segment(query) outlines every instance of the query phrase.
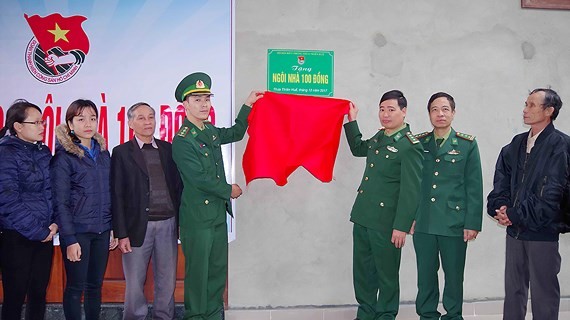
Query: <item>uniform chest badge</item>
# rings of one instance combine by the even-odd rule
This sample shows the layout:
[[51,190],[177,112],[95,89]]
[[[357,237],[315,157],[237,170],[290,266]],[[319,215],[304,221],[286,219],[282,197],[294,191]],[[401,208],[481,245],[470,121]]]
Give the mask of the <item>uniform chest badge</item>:
[[212,139],[214,142],[217,138],[217,136],[215,135],[214,136],[213,134]]
[[447,153],[451,155],[456,155],[460,154],[460,151],[454,149],[450,151]]
[[398,152],[398,149],[392,146],[387,146],[387,149],[391,152],[395,153]]

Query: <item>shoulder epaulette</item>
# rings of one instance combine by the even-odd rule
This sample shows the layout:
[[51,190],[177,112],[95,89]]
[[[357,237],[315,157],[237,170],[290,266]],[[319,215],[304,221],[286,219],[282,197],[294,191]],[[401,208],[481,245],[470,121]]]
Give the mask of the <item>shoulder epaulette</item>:
[[427,136],[432,132],[429,131],[427,132],[425,132],[417,134],[414,135],[415,138],[419,139],[423,138]]
[[465,140],[470,141],[474,141],[475,137],[475,136],[459,132],[456,132],[456,136]]
[[189,127],[185,126],[182,126],[179,130],[176,135],[180,137],[186,137],[186,135],[187,135],[189,131]]
[[412,144],[416,144],[420,142],[412,133],[408,131],[407,133],[406,131],[406,136]]

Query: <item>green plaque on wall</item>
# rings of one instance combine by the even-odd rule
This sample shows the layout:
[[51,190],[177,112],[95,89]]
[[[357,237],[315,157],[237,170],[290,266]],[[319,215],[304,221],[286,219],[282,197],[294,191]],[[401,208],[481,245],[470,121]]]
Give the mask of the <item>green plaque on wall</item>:
[[333,96],[334,92],[334,51],[300,50],[274,49],[268,49],[267,60],[267,90],[279,93],[308,95],[323,96]]

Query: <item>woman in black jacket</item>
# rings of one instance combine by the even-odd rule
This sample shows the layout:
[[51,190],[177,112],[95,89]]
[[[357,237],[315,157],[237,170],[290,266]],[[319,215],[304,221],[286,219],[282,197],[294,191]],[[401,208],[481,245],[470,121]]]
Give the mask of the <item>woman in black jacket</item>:
[[56,128],[56,136],[57,140],[56,151],[51,163],[51,170],[54,199],[54,208],[60,228],[60,239],[67,279],[63,299],[64,314],[67,320],[81,319],[81,297],[84,293],[85,320],[99,319],[101,302],[101,288],[108,258],[108,252],[117,246],[117,240],[113,238],[111,227],[110,175],[110,156],[104,139],[97,131],[98,112],[94,103],[89,100],[75,100],[69,107],[66,113],[66,122]]
[[7,111],[6,126],[0,132],[0,195],[0,229],[2,229],[2,243],[0,247],[0,255],[4,258],[2,262],[2,274],[4,297],[1,318],[7,320],[20,320],[23,302],[27,296],[27,303],[25,319],[44,319],[46,300],[46,291],[50,276],[53,251],[52,238],[58,230],[53,218],[51,187],[49,176],[49,164],[52,153],[42,143],[46,122],[42,119],[41,108],[24,100],[17,100]]

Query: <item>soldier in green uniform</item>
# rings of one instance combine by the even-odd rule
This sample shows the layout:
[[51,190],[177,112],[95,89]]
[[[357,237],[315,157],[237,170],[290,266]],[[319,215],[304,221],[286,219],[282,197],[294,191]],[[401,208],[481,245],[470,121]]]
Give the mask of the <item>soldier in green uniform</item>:
[[395,319],[399,308],[399,271],[402,248],[415,216],[420,195],[420,189],[422,165],[422,146],[412,134],[408,125],[404,122],[407,108],[407,101],[401,91],[394,90],[385,93],[381,98],[379,106],[379,119],[384,128],[369,139],[364,141],[356,120],[358,109],[352,103],[348,115],[349,122],[344,125],[349,146],[353,155],[359,157],[366,157],[366,167],[351,214],[353,224],[353,277],[355,296],[358,303],[357,319],[362,320],[385,319]]
[[241,109],[233,126],[229,128],[217,128],[207,121],[211,107],[211,79],[206,73],[193,73],[184,78],[177,87],[175,91],[176,100],[183,103],[186,114],[186,118],[173,140],[172,154],[183,181],[183,191],[180,209],[180,238],[185,259],[184,304],[185,308],[184,319],[203,320],[218,320],[223,318],[223,293],[225,286],[227,270],[227,236],[226,213],[232,214],[230,199],[236,199],[243,192],[237,184],[227,184],[220,145],[242,140],[248,126],[247,119],[253,104],[263,95],[259,92],[252,91]]
[[416,215],[415,229],[413,239],[417,259],[418,281],[418,292],[416,300],[416,310],[421,319],[440,319],[441,315],[437,310],[439,300],[438,273],[440,257],[445,277],[445,283],[442,302],[447,314],[441,318],[452,320],[463,319],[462,314],[464,269],[466,255],[467,241],[475,239],[481,229],[483,205],[481,164],[477,143],[473,136],[457,132],[451,126],[455,113],[455,103],[453,97],[447,93],[439,92],[431,96],[428,103],[428,111],[434,130],[417,135],[424,149],[423,173],[420,205]]

